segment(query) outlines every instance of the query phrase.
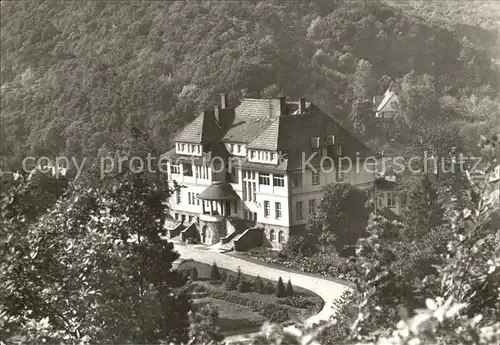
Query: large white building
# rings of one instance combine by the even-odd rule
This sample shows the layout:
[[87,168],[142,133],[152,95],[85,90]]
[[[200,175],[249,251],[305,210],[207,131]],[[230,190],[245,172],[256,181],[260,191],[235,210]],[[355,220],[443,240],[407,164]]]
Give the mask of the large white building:
[[355,137],[339,125],[336,120],[303,98],[295,102],[289,102],[284,99],[252,99],[244,98],[237,107],[229,107],[227,94],[222,94],[220,107],[201,113],[175,137],[175,147],[165,154],[168,161],[170,187],[181,186],[169,200],[170,214],[180,225],[170,225],[170,236],[180,236],[185,240],[191,237],[205,244],[221,243],[242,250],[261,245],[280,249],[291,235],[303,231],[308,218],[314,212],[322,194],[322,188],[329,183],[349,183],[362,188],[373,188],[375,164],[374,153]]

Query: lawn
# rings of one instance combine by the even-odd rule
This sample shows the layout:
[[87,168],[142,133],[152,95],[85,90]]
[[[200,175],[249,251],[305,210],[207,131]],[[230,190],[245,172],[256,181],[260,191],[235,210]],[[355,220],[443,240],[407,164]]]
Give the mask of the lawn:
[[249,332],[257,331],[265,321],[265,319],[257,313],[252,311],[250,308],[222,300],[209,297],[194,299],[194,305],[201,306],[205,304],[211,304],[216,306],[219,312],[219,316],[218,325],[223,333],[238,330],[248,330]]
[[195,267],[199,278],[191,282],[190,288],[195,294],[195,304],[213,303],[219,309],[219,326],[223,332],[228,331],[245,330],[261,325],[264,320],[285,324],[289,323],[293,319],[305,319],[319,312],[323,306],[323,300],[311,291],[293,286],[294,292],[292,297],[277,298],[275,294],[276,288],[276,283],[262,278],[263,289],[257,292],[256,278],[245,274],[241,271],[241,279],[246,282],[247,288],[245,292],[241,292],[233,288],[229,288],[227,282],[230,276],[235,279],[238,273],[219,268],[222,277],[221,281],[210,281],[211,265],[192,261],[185,261],[179,265],[178,270],[188,273]]

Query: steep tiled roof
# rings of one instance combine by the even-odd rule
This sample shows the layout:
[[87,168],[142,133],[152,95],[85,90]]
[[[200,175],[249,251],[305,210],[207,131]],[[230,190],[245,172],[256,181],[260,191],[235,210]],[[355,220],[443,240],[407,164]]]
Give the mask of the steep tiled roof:
[[272,120],[270,124],[247,146],[250,148],[256,148],[264,150],[270,150],[274,151],[278,149],[279,128],[280,122],[280,118],[275,118],[277,119]]
[[335,137],[335,141],[341,143],[342,147],[342,155],[356,159],[358,152],[360,158],[366,157],[373,154],[363,143],[352,134],[337,123],[334,118],[326,114],[313,105],[308,113],[300,115],[283,116],[280,120],[278,143],[278,149],[287,153],[288,159],[288,169],[291,170],[301,168],[303,156],[307,159],[313,152],[311,145],[311,137],[324,137],[332,133]]
[[190,123],[175,137],[175,141],[193,143],[197,143],[197,144],[211,141],[216,139],[219,134],[220,130],[219,126],[215,120],[213,111],[205,111],[198,116]]
[[[243,99],[240,105],[234,109],[234,117],[223,117],[228,121],[220,128],[214,116],[214,112],[205,112],[198,117],[179,134],[175,140],[207,144],[219,141],[245,143],[251,148],[274,151],[280,151],[286,154],[286,160],[277,166],[266,164],[245,162],[248,168],[261,168],[268,165],[271,170],[292,170],[301,168],[303,156],[307,159],[313,152],[311,145],[311,137],[319,137],[324,138],[328,135],[334,135],[336,143],[342,143],[342,156],[348,156],[354,159],[358,157],[363,158],[374,154],[363,143],[338,123],[335,118],[325,113],[310,103],[306,103],[306,108],[303,114],[298,113],[299,103],[295,102],[282,103],[283,100]],[[219,142],[215,147],[208,147],[204,145],[205,151],[211,151],[204,155],[209,161],[209,156],[219,156],[228,154],[223,144]],[[316,157],[311,164],[318,166],[321,157]],[[170,157],[178,156],[171,151],[166,154]]]
[[271,114],[271,100],[267,99],[254,99],[244,98],[241,102],[239,106],[235,108],[235,113],[236,117],[245,118],[250,116],[255,117],[269,117]]
[[264,129],[270,125],[271,121],[269,118],[265,117],[248,116],[246,117],[236,115],[233,123],[228,129],[224,135],[221,141],[226,141],[244,143],[249,143],[261,133]]

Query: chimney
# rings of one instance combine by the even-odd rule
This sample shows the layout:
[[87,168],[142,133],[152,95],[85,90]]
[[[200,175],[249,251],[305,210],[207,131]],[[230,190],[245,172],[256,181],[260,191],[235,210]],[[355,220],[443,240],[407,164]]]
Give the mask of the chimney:
[[228,100],[228,94],[226,93],[222,93],[221,96],[221,109],[227,109],[229,107]]
[[299,107],[298,111],[300,115],[301,114],[305,113],[306,105],[306,99],[304,98],[300,98],[299,101]]
[[271,117],[278,117],[284,115],[286,110],[286,97],[278,97],[280,98],[275,98],[270,100],[271,108]]
[[215,106],[214,109],[214,116],[217,122],[220,124],[220,108],[219,106]]

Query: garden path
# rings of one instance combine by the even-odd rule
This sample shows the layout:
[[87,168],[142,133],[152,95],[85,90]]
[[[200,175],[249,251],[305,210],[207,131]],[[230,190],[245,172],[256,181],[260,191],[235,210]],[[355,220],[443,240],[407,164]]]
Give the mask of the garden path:
[[[277,281],[280,276],[286,284],[289,278],[293,285],[312,291],[321,297],[324,301],[324,306],[320,312],[306,320],[305,324],[309,326],[319,322],[329,320],[335,312],[334,308],[334,301],[340,297],[344,291],[350,290],[349,287],[333,281],[307,275],[280,270],[279,268],[272,268],[268,267],[210,250],[208,247],[194,246],[187,246],[176,242],[175,248],[181,256],[181,259],[189,259],[208,264],[216,263],[221,268],[235,271],[240,267],[243,273],[253,276],[259,276],[266,279]],[[226,342],[236,340],[242,340],[248,338],[250,334],[241,335],[226,337]],[[299,331],[295,327],[291,326],[286,328],[286,330],[294,333]]]

